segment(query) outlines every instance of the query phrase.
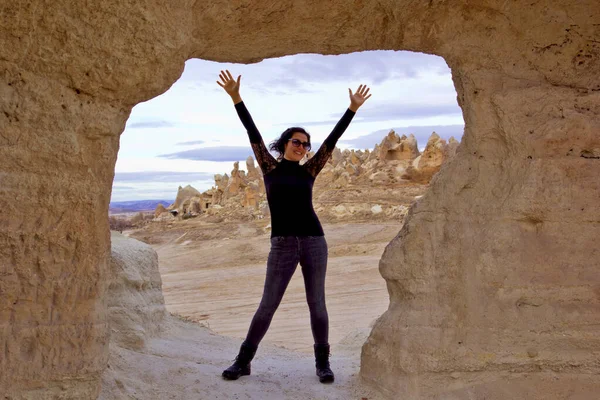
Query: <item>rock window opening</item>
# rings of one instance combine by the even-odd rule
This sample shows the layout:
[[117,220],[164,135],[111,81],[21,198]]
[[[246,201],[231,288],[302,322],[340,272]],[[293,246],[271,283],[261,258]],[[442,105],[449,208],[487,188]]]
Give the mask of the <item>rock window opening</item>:
[[[463,129],[463,121],[448,67],[440,57],[408,52],[375,51],[336,56],[302,55],[267,60],[253,65],[226,65],[190,59],[181,78],[165,94],[135,107],[122,137],[113,190],[113,205],[143,197],[165,199],[169,203],[144,210],[153,217],[131,235],[157,247],[167,310],[205,325],[220,334],[243,338],[261,297],[270,231],[268,206],[260,169],[256,164],[245,132],[227,95],[215,84],[219,71],[227,68],[236,76],[242,74],[241,94],[267,144],[289,126],[305,126],[311,134],[315,151],[348,105],[348,88],[368,83],[374,95],[358,113],[315,183],[313,204],[325,228],[329,249],[327,288],[331,343],[363,343],[376,319],[388,308],[389,294],[377,267],[385,246],[397,235],[410,204],[423,195],[432,176],[455,154]],[[297,350],[311,351],[312,338],[301,272],[298,268],[264,341]],[[135,166],[148,169],[129,173]]]

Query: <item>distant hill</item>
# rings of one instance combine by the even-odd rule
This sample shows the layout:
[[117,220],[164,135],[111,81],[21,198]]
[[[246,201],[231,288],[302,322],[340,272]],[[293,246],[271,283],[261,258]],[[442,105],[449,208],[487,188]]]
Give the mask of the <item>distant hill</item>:
[[166,208],[175,201],[169,200],[140,200],[138,201],[131,201],[111,202],[109,205],[109,213],[120,213],[131,212],[150,211],[154,211],[158,204],[163,204]]

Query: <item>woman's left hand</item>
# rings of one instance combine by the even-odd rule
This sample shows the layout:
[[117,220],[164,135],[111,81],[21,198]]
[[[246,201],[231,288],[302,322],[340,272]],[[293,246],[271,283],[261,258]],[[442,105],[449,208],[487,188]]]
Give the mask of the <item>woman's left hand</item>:
[[349,87],[349,92],[351,104],[349,108],[356,113],[357,109],[362,106],[367,99],[371,97],[371,94],[368,94],[370,89],[365,85],[361,84],[354,94]]

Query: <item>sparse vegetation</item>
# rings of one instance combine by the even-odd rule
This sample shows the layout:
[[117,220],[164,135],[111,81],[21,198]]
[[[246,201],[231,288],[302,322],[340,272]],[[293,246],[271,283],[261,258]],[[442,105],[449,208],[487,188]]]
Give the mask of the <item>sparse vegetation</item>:
[[129,229],[133,228],[131,223],[128,219],[124,218],[120,218],[115,216],[109,216],[109,222],[110,230],[117,231],[121,233],[123,232],[123,230]]
[[146,213],[140,212],[131,217],[120,215],[121,216],[113,215],[109,216],[109,225],[111,230],[117,231],[121,233],[125,230],[142,227],[152,220],[153,216],[153,213]]

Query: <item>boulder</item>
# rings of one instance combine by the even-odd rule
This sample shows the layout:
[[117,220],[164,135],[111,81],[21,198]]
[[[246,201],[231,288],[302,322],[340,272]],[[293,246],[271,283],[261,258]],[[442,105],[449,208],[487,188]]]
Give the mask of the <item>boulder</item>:
[[159,217],[162,213],[166,212],[167,210],[162,203],[159,203],[156,208],[154,214],[155,217]]
[[180,209],[185,201],[192,197],[198,197],[202,194],[199,191],[190,185],[183,187],[179,186],[175,201],[175,202],[169,206],[168,210],[178,210],[179,212],[183,212]]
[[158,258],[156,252],[148,245],[113,231],[111,235],[111,279],[108,288],[107,303],[111,333],[111,343],[132,350],[140,350],[144,348],[147,340],[158,333],[162,322],[167,314],[162,293],[162,282],[158,267]]

